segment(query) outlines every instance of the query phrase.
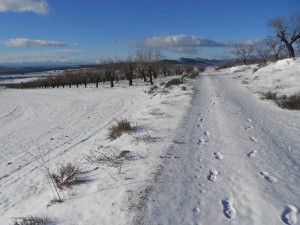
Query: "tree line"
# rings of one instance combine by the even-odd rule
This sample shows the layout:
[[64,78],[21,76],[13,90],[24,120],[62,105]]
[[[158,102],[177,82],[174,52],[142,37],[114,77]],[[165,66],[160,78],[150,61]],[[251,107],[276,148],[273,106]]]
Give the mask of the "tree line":
[[267,22],[267,26],[272,34],[261,41],[257,43],[254,42],[249,44],[236,44],[229,52],[241,59],[244,64],[247,64],[251,56],[254,55],[262,62],[264,63],[273,58],[274,61],[285,58],[293,58],[297,55],[300,55],[300,14],[295,14],[289,17],[277,17],[272,19]]
[[74,86],[78,88],[80,84],[87,87],[87,84],[93,83],[98,89],[100,83],[104,83],[109,82],[111,87],[114,87],[115,83],[121,80],[128,80],[129,86],[133,85],[133,80],[140,77],[145,82],[149,82],[152,86],[153,80],[160,76],[180,75],[184,76],[196,74],[205,70],[205,66],[185,65],[173,65],[161,61],[160,49],[140,49],[136,51],[135,59],[131,56],[124,60],[120,60],[109,57],[103,60],[99,66],[94,68],[70,69],[64,71],[63,75],[56,75],[47,77],[43,79],[34,80],[22,83],[14,84],[6,84],[5,86],[9,88],[57,88],[62,87],[62,88]]

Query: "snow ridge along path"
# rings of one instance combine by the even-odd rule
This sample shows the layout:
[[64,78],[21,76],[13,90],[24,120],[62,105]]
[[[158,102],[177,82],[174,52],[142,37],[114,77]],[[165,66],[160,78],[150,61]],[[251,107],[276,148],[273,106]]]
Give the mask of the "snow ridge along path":
[[169,150],[169,154],[177,157],[173,158],[166,158],[161,174],[157,179],[152,191],[149,195],[143,208],[136,218],[136,224],[184,225],[189,224],[207,225],[234,224],[240,225],[285,224],[299,224],[299,210],[300,197],[299,193],[300,181],[300,139],[300,116],[299,111],[284,110],[272,104],[264,102],[258,99],[248,90],[236,81],[226,76],[209,71],[198,79],[195,94],[189,112],[180,128],[173,145]]

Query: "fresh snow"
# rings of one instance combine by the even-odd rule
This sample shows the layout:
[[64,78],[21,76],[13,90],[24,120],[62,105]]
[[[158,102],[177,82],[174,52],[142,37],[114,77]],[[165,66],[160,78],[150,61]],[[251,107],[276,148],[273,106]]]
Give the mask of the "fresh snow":
[[[192,96],[193,81],[187,81],[183,84],[166,90],[163,85],[153,94],[146,93],[151,87],[136,79],[134,86],[128,87],[127,81],[116,83],[116,88],[111,88],[107,85],[103,85],[98,88],[93,86],[76,88],[42,89],[19,90],[13,89],[0,89],[0,96],[0,192],[0,225],[13,224],[13,218],[32,215],[33,216],[45,215],[60,224],[87,224],[91,225],[106,224],[131,224],[133,216],[142,203],[145,188],[153,179],[161,163],[162,157],[167,155],[165,151],[174,141],[176,130],[190,103]],[[49,205],[50,201],[54,196],[51,190],[51,186],[41,167],[33,157],[41,159],[40,154],[44,157],[51,171],[55,171],[59,163],[74,163],[79,165],[82,171],[83,183],[61,192],[64,202],[60,204]],[[91,165],[86,163],[84,159],[90,152],[100,149],[120,152],[130,151],[122,161],[121,172],[116,168],[97,164]],[[133,131],[113,141],[107,139],[108,128],[115,123],[117,119],[129,119],[135,127]],[[174,77],[156,79],[158,86]],[[181,86],[187,86],[187,91],[181,90]]]
[[[197,225],[241,224],[246,225],[279,224],[299,225],[300,150],[300,112],[282,109],[272,102],[260,100],[258,92],[275,91],[280,95],[300,92],[300,58],[277,61],[257,70],[258,65],[240,66],[216,72],[213,68],[209,68],[198,78],[167,90],[162,86],[153,94],[146,94],[150,87],[140,82],[132,87],[127,87],[127,83],[119,82],[113,90],[107,86],[80,88],[25,90],[0,89],[0,149],[0,224],[13,224],[12,218],[31,215],[44,215],[54,220],[59,224],[75,225],[79,224],[140,225]],[[48,205],[53,196],[49,183],[33,156],[39,157],[40,151],[49,162],[49,166],[53,171],[58,163],[72,162],[80,164],[84,182],[62,192],[64,202],[60,204]],[[85,163],[84,156],[95,150],[126,152],[119,169],[103,165]],[[106,140],[108,129],[119,118],[125,118],[131,120],[135,126],[134,130],[113,141]],[[175,77],[155,79],[157,85]],[[188,87],[188,91],[181,90],[182,85]]]
[[[292,94],[299,91],[300,87],[299,67],[300,59],[293,60],[289,59],[273,63],[260,69],[259,78],[254,79],[253,70],[257,65],[252,66],[244,71],[245,65],[217,72],[209,68],[197,81],[195,88],[195,94],[188,113],[178,130],[176,137],[179,143],[169,148],[169,154],[178,156],[177,160],[166,159],[160,175],[153,186],[152,190],[144,207],[136,217],[136,224],[181,224],[215,225],[226,224],[248,225],[275,224],[299,224],[300,182],[300,115],[299,111],[281,109],[275,104],[261,100],[256,92],[276,87],[269,85],[268,79],[281,79],[279,83],[284,87],[279,93],[286,94]],[[240,80],[248,77],[249,82],[245,87]],[[286,81],[285,77],[293,77],[293,82]],[[210,136],[202,135],[209,129]]]

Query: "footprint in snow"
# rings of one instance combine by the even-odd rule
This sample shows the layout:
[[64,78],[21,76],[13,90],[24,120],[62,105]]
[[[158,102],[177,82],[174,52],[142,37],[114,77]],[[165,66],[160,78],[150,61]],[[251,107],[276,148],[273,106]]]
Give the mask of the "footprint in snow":
[[250,118],[245,119],[249,122],[252,122],[252,119]]
[[268,174],[270,173],[267,172],[260,172],[261,175],[265,177],[264,178],[268,181],[272,183],[276,183],[277,181],[278,180],[274,177]]
[[210,134],[208,131],[204,131],[204,135],[207,136],[211,135]]
[[198,124],[197,127],[199,127],[203,128],[203,125],[202,124]]
[[249,126],[244,129],[246,130],[253,129],[253,126]]
[[234,207],[233,206],[233,199],[231,194],[225,198],[221,201],[221,203],[223,206],[223,212],[226,217],[230,219],[234,219],[236,215],[236,211]]
[[254,158],[257,153],[257,151],[252,151],[246,155],[251,158],[252,158],[253,156]]
[[198,143],[196,144],[200,145],[204,145],[206,141],[207,142],[208,141],[202,138],[198,138]]
[[296,207],[292,205],[287,205],[285,208],[285,209],[281,216],[283,222],[289,225],[292,225],[296,224],[297,220],[297,216],[295,215],[299,212],[297,208],[298,207]]
[[197,207],[196,206],[193,210],[193,212],[198,214],[199,212],[200,214],[200,209]]
[[217,180],[217,176],[219,173],[219,172],[215,170],[211,170],[210,169],[209,174],[207,177],[208,180],[212,181],[216,181]]
[[221,160],[225,157],[222,156],[224,155],[219,152],[214,152],[213,154],[216,159]]
[[249,137],[250,140],[254,142],[257,142],[257,139],[254,137]]

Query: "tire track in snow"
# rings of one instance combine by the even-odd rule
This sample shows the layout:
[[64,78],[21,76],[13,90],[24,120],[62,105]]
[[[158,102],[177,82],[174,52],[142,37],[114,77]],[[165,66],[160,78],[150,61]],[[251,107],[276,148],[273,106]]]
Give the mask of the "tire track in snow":
[[[1,110],[2,117],[0,120],[1,124],[0,139],[0,162],[1,180],[0,187],[2,191],[1,196],[0,211],[6,211],[8,207],[16,205],[21,201],[24,202],[26,199],[46,191],[40,188],[40,183],[44,183],[44,177],[36,166],[36,162],[32,158],[27,151],[37,154],[37,149],[38,145],[43,154],[49,154],[51,163],[60,162],[66,159],[65,152],[69,152],[70,157],[74,150],[79,151],[79,145],[85,141],[95,137],[118,118],[125,116],[130,119],[131,112],[143,104],[144,97],[137,95],[136,89],[123,91],[118,94],[118,89],[112,90],[103,90],[99,89],[86,89],[82,91],[78,89],[16,90],[6,90],[1,93],[0,102],[10,101],[10,107],[7,111]],[[8,196],[5,190],[9,190],[9,193],[20,193],[15,196]],[[30,174],[31,179],[25,178]]]

